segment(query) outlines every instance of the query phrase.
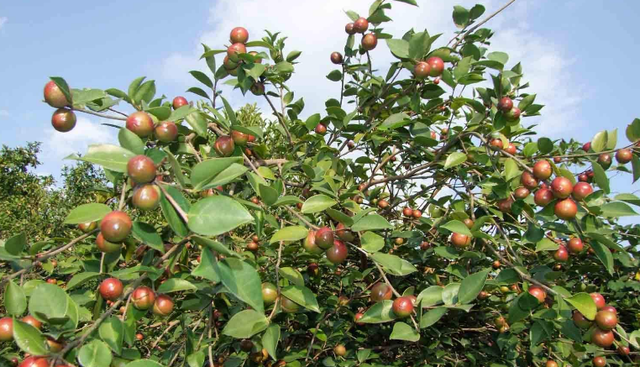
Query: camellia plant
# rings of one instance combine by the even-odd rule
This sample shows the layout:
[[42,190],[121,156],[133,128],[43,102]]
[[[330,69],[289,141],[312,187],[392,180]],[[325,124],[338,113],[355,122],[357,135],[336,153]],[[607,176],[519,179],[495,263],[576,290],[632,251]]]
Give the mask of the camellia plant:
[[[617,131],[601,131],[588,143],[539,137],[526,120],[541,113],[518,62],[508,69],[508,54],[490,50],[492,31],[482,26],[503,9],[481,20],[486,8],[454,6],[455,37],[448,42],[422,29],[394,36],[383,31],[393,5],[416,5],[415,0],[375,1],[365,15],[348,10],[344,50],[326,56],[337,68],[327,75],[340,93],[326,100],[324,111],[308,111],[287,85],[301,51],[285,51],[285,38],[276,32],[254,41],[242,26],[231,30],[229,45],[204,46],[203,58],[211,72],[190,71],[201,86],[187,90],[202,99],[156,97],[155,81],[138,78],[126,90],[71,89],[62,77],[52,77],[44,89],[44,101],[53,107],[52,127],[63,133],[74,128],[77,112],[112,119],[120,145],[92,144],[84,154],[67,157],[101,166],[113,190],[105,201],[84,203],[67,213],[68,236],[37,242],[20,233],[9,234],[0,248],[2,303],[0,323],[0,355],[6,364],[33,367],[80,365],[84,367],[231,366],[577,366],[632,365],[639,362],[640,318],[637,226],[619,224],[619,217],[635,215],[640,198],[630,193],[612,193],[609,176],[630,174],[626,184],[640,178],[640,120],[634,120],[624,132],[630,143],[618,143]],[[252,105],[235,111],[220,92],[220,82],[234,86],[234,96],[249,93],[264,99],[270,108],[270,122]],[[383,40],[395,59],[382,74],[371,66]]]

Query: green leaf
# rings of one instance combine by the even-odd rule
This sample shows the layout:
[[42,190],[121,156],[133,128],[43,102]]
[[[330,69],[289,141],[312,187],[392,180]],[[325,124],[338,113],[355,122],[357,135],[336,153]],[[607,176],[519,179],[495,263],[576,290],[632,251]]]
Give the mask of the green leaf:
[[628,125],[626,130],[625,130],[628,140],[633,143],[640,139],[640,119],[636,118],[632,123]]
[[640,198],[633,194],[623,193],[615,196],[615,200],[623,201],[637,206],[640,206]]
[[409,58],[409,42],[403,39],[386,39],[387,45],[390,50],[394,56],[401,59],[405,59]]
[[448,222],[439,227],[444,228],[452,232],[466,235],[472,237],[472,233],[464,223],[457,220],[452,220]]
[[[219,235],[232,230],[243,224],[253,222],[253,217],[247,210],[247,209],[235,200],[225,196],[219,195],[205,198],[194,204],[188,214],[189,221],[188,223],[189,229],[196,233],[207,236],[212,236]],[[224,208],[224,210],[219,209]]]
[[294,284],[298,286],[304,286],[304,279],[301,273],[295,269],[290,267],[283,267],[278,270],[280,275]]
[[594,320],[597,310],[596,305],[590,295],[586,293],[578,293],[571,297],[564,299],[573,306],[583,315],[590,320]]
[[275,68],[278,72],[283,73],[291,73],[294,71],[294,67],[293,66],[290,62],[282,61],[277,63],[276,62]]
[[527,157],[531,157],[532,156],[537,152],[538,152],[538,144],[535,142],[531,142],[526,144],[523,150],[523,154]]
[[175,157],[166,146],[163,150],[174,174],[177,181],[182,188],[186,187],[187,179],[183,173],[180,164]]
[[443,288],[438,286],[430,286],[421,292],[417,297],[417,304],[422,304],[422,307],[428,307],[436,305],[443,302],[442,298]]
[[[210,97],[203,89],[196,87],[192,87],[188,89],[187,89],[186,93],[187,92],[193,93],[204,98],[209,99],[210,99]],[[185,107],[184,105],[183,107]]]
[[613,217],[615,218],[625,216],[633,216],[638,215],[630,206],[623,202],[610,202],[600,206],[602,215],[606,217]]
[[22,288],[10,280],[7,284],[5,290],[4,303],[7,314],[14,316],[18,316],[22,315],[25,311],[27,307],[27,303],[26,296]]
[[633,181],[631,182],[635,183],[640,177],[640,159],[636,153],[632,157],[632,162],[633,177]]
[[432,309],[427,312],[423,314],[422,319],[420,322],[420,328],[424,329],[433,325],[437,323],[444,315],[449,309],[445,307],[438,307],[433,309]]
[[[188,235],[189,231],[185,223],[173,206],[169,201],[164,193],[161,198],[160,205],[163,215],[174,232],[178,235],[184,237]],[[163,186],[169,196],[171,196],[178,204],[181,209],[185,211],[188,211],[190,207],[189,203],[177,187],[171,186]]]
[[558,243],[555,242],[545,237],[537,243],[535,252],[546,251],[554,251],[558,249],[559,247]]
[[487,269],[468,276],[462,280],[458,293],[458,303],[464,304],[469,303],[476,299],[478,295],[482,290],[485,284],[487,276],[491,270]]
[[553,327],[549,322],[541,320],[537,320],[532,326],[530,332],[530,339],[531,345],[535,346],[539,344],[543,341],[547,339],[551,335],[553,331]]
[[29,308],[29,313],[42,322],[61,323],[66,322],[66,319],[69,299],[64,291],[56,285],[46,283],[42,283],[36,287],[30,297],[28,308]]
[[80,364],[84,367],[108,367],[111,363],[112,359],[112,355],[107,344],[99,340],[92,340],[91,342],[87,343],[79,350],[77,358]]
[[213,87],[213,83],[207,75],[202,72],[195,70],[193,70],[189,72],[192,76],[203,84],[212,89]]
[[154,249],[163,253],[165,252],[164,245],[161,237],[153,226],[149,224],[137,221],[134,221],[132,228],[132,233],[133,237]]
[[513,179],[513,178],[520,177],[521,173],[521,172],[515,160],[511,158],[510,158],[506,160],[505,159],[504,165],[505,169],[504,170],[504,175],[506,180],[509,181]]
[[461,152],[454,152],[448,156],[445,162],[444,169],[448,169],[452,167],[454,167],[463,163],[467,160],[467,155]]
[[112,211],[112,209],[106,205],[98,203],[92,203],[88,204],[84,204],[77,207],[70,212],[65,219],[64,224],[76,224],[87,223],[101,220],[104,216]]
[[189,366],[190,367],[203,367],[205,359],[205,355],[204,351],[200,350],[200,351],[195,352],[187,356],[187,362]]
[[44,356],[49,354],[49,352],[45,345],[45,339],[39,330],[31,325],[16,319],[13,319],[13,336],[17,345],[23,352],[38,356]]
[[269,321],[262,312],[258,312],[254,310],[244,310],[234,315],[227,323],[222,333],[237,339],[242,339],[249,338],[258,333],[266,329],[269,325]]
[[391,229],[394,228],[386,219],[381,216],[377,214],[369,214],[357,220],[351,228],[351,230],[357,232],[371,230]]
[[424,57],[424,55],[428,53],[431,45],[430,38],[428,32],[424,31],[425,32],[419,32],[412,35],[409,44],[409,57],[413,59],[420,59]]
[[443,289],[442,298],[445,305],[450,305],[457,304],[458,302],[458,295],[459,289],[461,285],[460,283],[450,283]]
[[538,139],[537,144],[540,154],[544,155],[549,153],[553,151],[554,147],[553,143],[549,138],[543,137]]
[[121,128],[118,134],[118,139],[121,146],[126,149],[136,154],[140,155],[144,154],[145,145],[139,136],[131,131],[125,128]]
[[198,288],[190,282],[186,280],[177,278],[169,278],[160,285],[157,290],[158,293],[170,293],[184,291],[194,291]]
[[364,250],[371,253],[376,252],[380,250],[384,247],[385,242],[383,237],[373,232],[366,232],[361,235],[361,245]]
[[200,191],[206,186],[210,186],[209,183],[213,181],[224,171],[234,164],[243,164],[243,157],[226,157],[224,158],[212,158],[201,162],[197,164],[192,168],[191,177],[191,182],[195,190]]
[[157,362],[152,360],[136,360],[131,362],[130,362],[124,367],[164,367],[164,366]]
[[75,274],[67,284],[66,290],[71,290],[80,285],[87,284],[84,282],[86,282],[91,279],[97,278],[101,276],[101,274],[96,272],[80,272],[76,274]]
[[173,110],[169,118],[168,119],[169,121],[178,122],[178,121],[183,119],[192,112],[197,111],[194,109],[189,105],[186,105],[181,107],[176,110]]
[[412,342],[416,342],[420,339],[420,335],[414,328],[403,322],[395,322],[392,332],[389,338],[391,340],[403,340]]
[[388,254],[380,253],[374,253],[370,255],[373,260],[382,266],[386,272],[395,275],[407,275],[417,271],[414,265],[407,261],[397,256]]
[[275,360],[277,360],[276,349],[277,351],[277,345],[279,341],[281,332],[279,325],[274,323],[269,326],[263,335],[262,339],[262,343],[263,347],[267,350],[270,356]]
[[243,261],[232,258],[226,258],[223,260],[215,263],[215,269],[225,287],[239,299],[251,306],[255,310],[264,314],[264,306],[262,298],[262,289],[260,277],[255,269],[251,266]]
[[337,204],[337,202],[329,197],[320,193],[319,195],[315,195],[305,201],[300,211],[304,214],[308,214],[313,213],[320,212]]
[[603,168],[598,163],[594,161],[592,164],[592,169],[594,173],[594,180],[599,187],[606,193],[609,194],[610,192],[609,180]]
[[239,257],[240,255],[234,251],[230,250],[227,246],[217,241],[198,236],[191,236],[194,242],[202,246],[208,247],[212,250],[225,256]]
[[315,294],[309,289],[303,286],[292,285],[281,289],[282,293],[285,297],[306,308],[315,312],[319,313],[320,311],[318,303]]
[[126,173],[127,169],[126,167],[129,160],[136,155],[132,152],[119,146],[107,144],[90,144],[87,152],[84,156],[80,157],[74,154],[67,157],[64,159],[71,159],[84,161],[96,164],[115,172]]
[[392,308],[393,301],[388,300],[384,300],[376,303],[367,310],[359,321],[359,322],[364,323],[383,323],[391,321],[395,319],[396,315],[393,313]]
[[456,67],[453,71],[454,78],[459,81],[463,77],[469,73],[472,61],[473,61],[473,57],[472,56],[468,56],[459,61]]
[[457,5],[454,8],[452,16],[454,23],[457,27],[461,29],[465,27],[469,22],[470,12],[465,8],[461,6]]
[[392,114],[391,116],[387,117],[379,127],[379,129],[383,131],[388,130],[392,130],[411,123],[410,117],[406,113],[402,112],[400,113]]
[[321,115],[317,113],[308,117],[306,121],[305,122],[305,126],[306,126],[308,130],[314,130],[317,125],[320,121],[321,119]]
[[19,234],[11,237],[4,243],[4,247],[7,252],[12,255],[19,255],[24,249],[27,243],[26,235],[24,232]]
[[305,227],[299,226],[289,226],[283,228],[279,230],[274,234],[270,240],[270,244],[275,243],[282,241],[288,242],[292,242],[300,240],[306,237],[309,231]]
[[186,120],[191,127],[199,136],[203,137],[207,137],[207,121],[201,112],[195,111],[190,113],[186,116]]
[[487,55],[487,59],[497,61],[503,64],[504,65],[506,65],[509,59],[509,55],[503,52],[492,52]]
[[470,9],[470,18],[472,19],[476,19],[483,15],[485,11],[485,7],[483,5],[477,4]]
[[214,268],[216,260],[211,250],[203,248],[201,253],[200,264],[191,272],[192,276],[197,277],[201,277],[205,279],[209,280],[215,283],[219,283],[220,279]]
[[137,89],[135,94],[132,99],[138,103],[142,101],[146,102],[150,102],[155,94],[156,90],[155,82],[154,80],[150,80],[145,82]]
[[603,130],[603,131],[598,132],[593,138],[591,142],[591,148],[594,152],[598,153],[604,150],[607,144],[608,136],[607,130]]
[[613,275],[614,271],[614,263],[613,258],[611,252],[608,248],[597,241],[592,241],[591,246],[595,252],[597,257],[602,263],[610,274]]
[[117,354],[121,356],[124,339],[124,324],[119,318],[115,316],[111,316],[100,325],[99,330],[99,337]]
[[336,82],[342,80],[342,72],[339,70],[333,70],[328,74],[327,74],[326,78],[332,81]]

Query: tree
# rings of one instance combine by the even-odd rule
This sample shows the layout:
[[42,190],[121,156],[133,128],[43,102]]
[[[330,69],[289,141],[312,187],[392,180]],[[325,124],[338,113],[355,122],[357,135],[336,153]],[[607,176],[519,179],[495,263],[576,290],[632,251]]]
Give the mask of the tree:
[[[625,133],[631,143],[617,149],[617,131],[601,131],[585,146],[573,140],[538,137],[525,120],[541,113],[518,62],[508,69],[508,54],[490,49],[491,30],[483,27],[496,13],[479,20],[486,8],[454,6],[453,19],[459,30],[448,44],[425,30],[390,36],[381,29],[394,5],[416,5],[414,0],[374,1],[365,18],[350,10],[344,55],[330,55],[337,68],[326,77],[340,85],[340,95],[326,100],[326,111],[310,112],[287,86],[301,52],[285,50],[284,36],[270,33],[256,42],[240,27],[231,32],[232,45],[222,50],[204,46],[203,57],[211,73],[190,72],[203,86],[187,90],[203,98],[190,104],[183,96],[170,101],[156,95],[155,81],[135,79],[127,90],[70,89],[62,77],[53,77],[45,90],[45,101],[57,108],[55,126],[67,132],[78,112],[102,116],[118,123],[120,145],[93,145],[77,160],[101,166],[116,193],[105,203],[97,201],[76,206],[65,216],[67,242],[38,252],[27,236],[9,237],[0,256],[13,267],[1,277],[5,310],[13,319],[0,320],[3,356],[16,359],[22,352],[41,357],[23,363],[77,364],[94,367],[289,365],[361,366],[454,365],[511,366],[632,364],[638,361],[639,321],[638,225],[620,225],[617,218],[634,215],[640,199],[632,194],[612,194],[608,174],[630,173],[634,183],[640,176],[637,142],[640,138],[640,119],[631,123]],[[252,105],[235,112],[217,87],[224,80],[243,94],[250,92],[265,99],[274,114],[269,121]],[[383,74],[371,66],[383,39],[396,59]],[[44,283],[39,265],[60,258],[51,282]],[[130,105],[135,111],[129,115],[115,110],[118,103]]]

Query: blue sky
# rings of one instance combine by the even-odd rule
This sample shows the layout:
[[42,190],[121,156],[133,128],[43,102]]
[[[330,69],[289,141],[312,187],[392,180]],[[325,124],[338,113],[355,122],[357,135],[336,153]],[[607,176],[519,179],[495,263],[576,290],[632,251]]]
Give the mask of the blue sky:
[[[197,84],[186,71],[204,66],[197,59],[201,50],[200,41],[218,49],[228,38],[229,29],[237,25],[248,27],[252,39],[262,37],[264,28],[281,31],[289,36],[288,49],[302,49],[301,63],[291,83],[298,96],[304,96],[309,114],[322,108],[322,97],[337,93],[335,85],[323,77],[333,68],[328,59],[331,51],[341,49],[344,41],[343,26],[348,20],[341,10],[351,9],[365,14],[371,2],[358,0],[225,0],[178,3],[174,1],[135,2],[119,0],[89,5],[81,1],[53,2],[14,1],[0,4],[0,86],[0,123],[3,127],[0,144],[18,146],[30,141],[42,141],[44,150],[40,172],[57,175],[62,164],[61,158],[74,151],[84,152],[88,143],[115,141],[115,130],[98,125],[101,119],[83,115],[77,129],[67,134],[54,133],[50,124],[51,108],[41,102],[43,86],[51,75],[63,76],[73,87],[118,88],[125,90],[132,79],[144,75],[156,80],[159,92],[168,96],[185,95],[190,100],[197,97],[183,93],[187,88]],[[640,2],[532,0],[519,0],[487,25],[497,31],[493,48],[511,54],[510,66],[522,59],[526,79],[531,82],[531,92],[537,92],[539,101],[547,105],[540,120],[540,133],[553,138],[574,137],[585,142],[601,129],[619,128],[619,144],[625,144],[624,127],[639,115],[637,89],[640,84],[640,75],[636,71],[640,53],[635,42],[639,35],[636,24]],[[479,1],[463,0],[452,2],[418,0],[420,9],[396,2],[389,15],[396,21],[386,30],[399,37],[408,28],[428,28],[431,33],[445,32],[448,40],[452,31],[451,12],[453,3],[469,7]],[[382,42],[373,53],[374,63],[381,66],[390,60]],[[244,99],[238,91],[225,90],[225,95],[237,106],[255,100],[251,97]],[[482,2],[490,13],[507,0],[489,0]],[[624,181],[613,187],[632,192],[630,176],[624,176]]]

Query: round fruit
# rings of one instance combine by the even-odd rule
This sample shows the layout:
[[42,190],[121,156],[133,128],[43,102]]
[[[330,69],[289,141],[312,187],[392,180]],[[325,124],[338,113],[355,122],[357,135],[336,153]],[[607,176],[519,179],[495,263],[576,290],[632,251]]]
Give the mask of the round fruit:
[[514,107],[504,115],[506,117],[508,121],[515,121],[519,119],[521,115],[521,111],[518,107]]
[[265,92],[265,88],[264,83],[258,82],[257,82],[253,84],[250,89],[253,95],[258,96],[264,95]]
[[242,43],[235,43],[228,47],[227,52],[227,56],[229,57],[230,61],[236,62],[240,61],[238,55],[241,54],[246,53],[246,48],[244,44]]
[[341,345],[336,345],[333,350],[336,355],[341,357],[346,355],[347,353],[345,346],[340,344]]
[[247,134],[237,130],[232,130],[231,134],[234,144],[240,145],[241,146],[245,146],[247,143],[249,139],[249,134]]
[[168,316],[173,310],[174,306],[174,302],[170,296],[162,294],[157,297],[154,303],[153,308],[153,314],[160,316]]
[[254,252],[258,251],[259,247],[258,243],[252,241],[247,244],[247,250]]
[[268,305],[274,303],[278,296],[278,293],[277,288],[274,284],[269,282],[266,282],[262,284],[262,298],[264,303]]
[[575,312],[574,310],[572,317],[574,324],[578,327],[582,329],[586,329],[590,327],[591,325],[591,321],[585,318],[583,314],[576,310]]
[[503,112],[507,112],[511,110],[513,107],[513,102],[511,98],[504,96],[506,97],[501,98],[498,104],[497,108]]
[[333,64],[342,64],[343,60],[343,56],[338,52],[334,52],[330,54],[330,59]]
[[54,81],[49,81],[44,88],[44,101],[52,107],[59,108],[71,105],[70,101],[68,101],[66,97],[60,88],[56,85]]
[[123,285],[121,281],[116,278],[108,278],[101,282],[99,287],[99,291],[102,297],[107,300],[114,301],[118,299],[122,295],[123,291]]
[[618,319],[616,313],[602,310],[597,313],[594,320],[596,324],[600,329],[605,330],[611,330],[615,328],[618,322]]
[[336,239],[333,246],[326,250],[326,254],[327,258],[331,263],[335,264],[339,264],[345,261],[348,255],[348,249],[346,245],[342,242]]
[[249,54],[250,55],[253,57],[253,62],[257,64],[262,64],[262,59],[258,52],[254,51],[250,51]]
[[0,318],[0,341],[8,341],[13,340],[13,319],[10,317],[3,317],[5,318]]
[[233,152],[235,148],[235,144],[233,139],[229,136],[225,135],[226,136],[221,136],[217,138],[214,144],[214,148],[216,152],[219,156],[225,157],[229,157]]
[[364,325],[364,323],[358,321],[365,315],[363,313],[359,312],[355,314],[354,319],[355,323],[358,325]]
[[577,237],[576,237],[569,239],[567,247],[570,253],[577,254],[583,251],[584,247],[584,245],[581,239]]
[[390,300],[393,294],[392,289],[388,284],[384,283],[378,283],[372,287],[370,297],[372,302],[378,302],[384,300]]
[[154,128],[154,122],[150,115],[145,112],[139,111],[133,113],[129,115],[126,121],[126,128],[142,138],[150,136],[153,132]]
[[142,286],[135,289],[132,294],[131,299],[132,304],[133,303],[134,307],[140,310],[147,310],[153,306],[156,298],[154,293],[152,289],[146,286]]
[[552,191],[548,189],[542,188],[537,191],[536,192],[534,196],[534,201],[536,205],[541,206],[545,206],[549,204],[554,198]]
[[405,207],[403,210],[403,215],[407,217],[411,217],[413,214],[413,209],[409,208],[410,207]]
[[105,240],[103,236],[102,232],[97,235],[96,240],[96,246],[99,250],[100,251],[106,253],[110,253],[115,252],[120,250],[122,246],[120,243],[115,243]]
[[584,173],[583,173],[579,175],[578,176],[578,180],[581,182],[588,182],[589,180],[588,175]]
[[383,199],[382,199],[378,201],[378,204],[379,208],[384,209],[388,207],[389,205],[388,201],[387,201]]
[[317,230],[315,236],[315,244],[319,247],[324,250],[328,249],[334,245],[334,234],[331,228],[325,226]]
[[287,313],[295,313],[299,311],[300,307],[298,304],[291,300],[283,296],[281,297],[280,298],[280,304],[283,311]]
[[455,247],[460,248],[465,248],[470,245],[471,241],[470,237],[466,235],[458,233],[453,233],[451,236],[451,242]]
[[513,143],[509,143],[507,147],[503,150],[506,152],[512,155],[516,155],[517,154],[517,150],[514,144]]
[[431,68],[430,72],[430,76],[434,77],[438,77],[443,74],[444,68],[445,66],[443,60],[439,57],[437,57],[433,56],[435,57],[430,57],[426,62],[428,63]]
[[251,340],[247,339],[240,341],[240,349],[246,352],[250,352],[252,349],[254,345],[254,344]]
[[303,247],[309,252],[313,254],[321,254],[323,251],[323,249],[319,247],[316,243],[316,232],[312,230],[310,230],[303,244]]
[[230,42],[234,44],[237,43],[245,44],[248,41],[249,35],[248,31],[245,28],[241,27],[236,27],[231,30],[230,35]]
[[354,28],[354,23],[349,23],[345,25],[345,32],[350,35],[352,35],[356,33],[356,30]]
[[353,24],[353,30],[357,33],[363,33],[367,31],[369,24],[368,20],[363,17],[359,17]]
[[576,203],[572,199],[568,198],[569,199],[560,200],[556,202],[554,209],[554,213],[558,218],[566,220],[570,220],[574,219],[577,213],[578,209]]
[[614,341],[614,335],[612,331],[603,330],[596,328],[593,332],[591,336],[591,342],[594,344],[603,348],[606,348],[612,345]]
[[414,74],[417,78],[421,79],[425,79],[429,76],[431,71],[431,67],[427,62],[423,61],[420,61],[415,65],[414,70]]
[[100,224],[101,233],[105,240],[112,242],[120,242],[127,238],[131,232],[132,226],[132,222],[129,216],[125,212],[119,211],[113,211],[105,215]]
[[593,187],[588,183],[586,182],[578,182],[573,188],[572,193],[573,197],[577,200],[582,200],[589,196],[593,191]]
[[543,160],[536,162],[533,167],[533,175],[536,179],[541,180],[547,180],[552,174],[553,173],[551,165],[548,161],[544,160]]
[[621,149],[616,152],[616,153],[615,157],[618,163],[623,164],[625,164],[631,161],[633,157],[632,151],[629,149]]
[[548,360],[546,363],[545,367],[558,367],[558,365],[555,361],[551,360]]
[[617,314],[617,312],[616,308],[610,305],[606,305],[599,310],[603,311],[607,311],[612,312],[616,314]]
[[339,223],[336,227],[336,234],[341,240],[349,242],[352,242],[355,238],[354,234],[341,223]]
[[50,352],[56,353],[60,352],[64,347],[64,344],[62,338],[61,338],[57,340],[53,338],[47,336],[46,341]]
[[421,218],[422,214],[422,212],[421,211],[416,209],[417,210],[414,210],[412,214],[413,218],[417,219]]
[[591,142],[589,142],[585,143],[582,147],[582,149],[586,152],[588,152],[591,148]]
[[513,200],[510,198],[506,198],[508,199],[503,199],[498,201],[497,203],[498,209],[502,212],[507,213],[511,212],[511,208],[513,203]]
[[566,247],[562,245],[559,245],[559,247],[556,251],[553,256],[556,261],[560,262],[564,262],[568,261],[569,257],[569,254]]
[[80,223],[78,226],[79,229],[84,233],[88,233],[96,229],[98,224],[98,222],[88,222],[86,223]]
[[490,146],[494,148],[501,149],[503,148],[503,143],[501,139],[495,138],[496,139],[492,139],[489,143]]
[[499,260],[495,260],[492,264],[492,266],[495,270],[496,269],[500,268],[501,264]]
[[230,70],[237,70],[239,64],[236,62],[230,60],[228,56],[225,56],[223,60],[223,65],[225,69]]
[[178,135],[178,130],[176,124],[172,122],[168,121],[163,121],[159,125],[155,127],[154,132],[156,139],[161,142],[166,143],[172,142],[176,140]]
[[172,104],[174,110],[184,106],[189,104],[186,98],[181,96],[178,96],[173,99]]
[[323,135],[326,133],[327,129],[325,125],[321,123],[320,122],[317,126],[316,124],[315,130],[314,128],[315,133],[322,135]]
[[600,310],[606,306],[606,302],[604,298],[600,293],[594,292],[590,294],[591,297],[595,303],[598,310]]
[[463,222],[467,228],[471,229],[474,225],[474,221],[472,219],[468,218],[465,218]]
[[395,239],[394,242],[397,245],[402,245],[404,243],[404,239],[400,237],[399,237]]
[[593,358],[592,363],[594,367],[605,367],[607,362],[606,363],[606,358],[602,356],[598,356]]
[[601,153],[603,154],[600,154],[597,161],[601,166],[602,168],[606,170],[611,166],[612,162],[612,158],[611,154],[605,153]]
[[138,155],[128,160],[127,166],[127,171],[129,176],[134,182],[138,184],[142,184],[152,182],[155,178],[157,174],[155,164],[151,158],[147,156],[143,155]]
[[364,50],[368,51],[372,50],[376,47],[378,42],[377,40],[377,36],[373,33],[368,33],[362,38],[361,45]]
[[26,358],[20,363],[19,367],[48,367],[49,363],[46,358],[37,356],[30,356]]
[[530,190],[537,188],[539,183],[537,179],[530,173],[528,171],[524,171],[521,176],[521,183],[522,185]]
[[395,299],[392,305],[392,309],[395,315],[399,317],[399,318],[403,318],[408,317],[412,313],[414,308],[413,301],[411,298],[405,296]]
[[540,303],[543,303],[545,300],[547,295],[545,290],[541,287],[539,286],[533,285],[528,288],[528,293],[537,298]]
[[624,356],[628,356],[630,353],[630,348],[626,346],[620,344],[617,350],[619,355]]
[[573,190],[573,185],[569,179],[565,177],[556,177],[551,184],[551,189],[555,197],[558,198],[564,199],[570,196]]
[[134,206],[142,210],[151,210],[156,209],[158,205],[160,200],[160,191],[158,187],[154,185],[150,184],[145,185],[137,188],[134,192],[132,198],[132,202]]
[[53,113],[51,122],[54,129],[60,132],[67,132],[72,130],[75,126],[77,121],[76,116],[74,112],[68,109],[64,108],[60,108]]
[[530,190],[525,187],[521,186],[523,187],[518,187],[514,192],[514,197],[517,199],[523,200],[524,199],[530,195]]

